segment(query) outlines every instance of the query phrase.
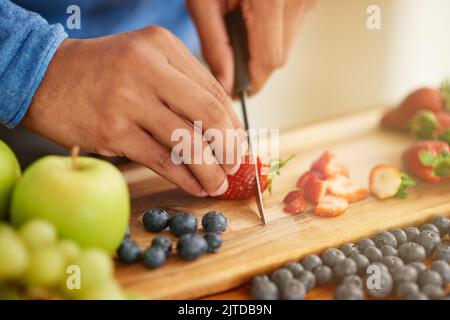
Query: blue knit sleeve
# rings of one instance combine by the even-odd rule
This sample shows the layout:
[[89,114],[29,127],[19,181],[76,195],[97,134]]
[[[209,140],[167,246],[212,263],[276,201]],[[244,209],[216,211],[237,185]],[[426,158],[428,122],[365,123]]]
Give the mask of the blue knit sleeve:
[[10,128],[17,126],[22,120],[54,54],[67,35],[60,24],[50,25],[38,14],[25,10],[7,0],[0,0],[0,123]]

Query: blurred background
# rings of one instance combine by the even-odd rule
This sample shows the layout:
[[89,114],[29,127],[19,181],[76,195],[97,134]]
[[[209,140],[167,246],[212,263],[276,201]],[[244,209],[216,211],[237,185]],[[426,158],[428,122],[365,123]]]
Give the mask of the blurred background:
[[[423,85],[439,85],[442,80],[450,75],[450,26],[448,15],[450,11],[450,0],[319,0],[313,10],[307,15],[300,32],[294,49],[286,66],[272,77],[262,92],[249,102],[252,124],[256,128],[291,128],[334,116],[376,107],[389,106],[397,103],[414,88]],[[367,15],[366,8],[373,4],[381,7],[382,30],[368,30],[366,26]]]

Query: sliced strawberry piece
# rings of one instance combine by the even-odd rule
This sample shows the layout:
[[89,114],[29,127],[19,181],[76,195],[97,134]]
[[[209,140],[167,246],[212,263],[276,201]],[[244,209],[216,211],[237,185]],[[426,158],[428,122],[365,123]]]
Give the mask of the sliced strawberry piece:
[[373,195],[379,199],[386,199],[395,196],[399,189],[402,182],[401,174],[400,170],[396,167],[392,165],[388,164],[379,164],[371,169],[369,180],[369,187],[370,191]]
[[364,188],[348,179],[347,177],[343,176],[336,176],[328,179],[328,192],[333,195],[344,198],[349,202],[353,202],[358,201],[364,199],[368,196],[368,192]]
[[303,198],[303,191],[301,190],[293,190],[287,194],[283,200],[283,203],[288,204],[294,200],[298,198]]
[[288,203],[286,207],[283,209],[286,213],[295,214],[301,213],[305,211],[306,209],[306,202],[302,194],[301,196],[298,196]]
[[338,197],[331,195],[326,195],[318,204],[314,209],[314,213],[319,216],[326,217],[335,217],[343,214],[348,207],[348,202],[344,198]]
[[312,164],[311,171],[315,171],[321,173],[325,178],[329,178],[338,175],[348,176],[348,171],[346,167],[341,164],[337,162],[334,156],[330,151],[326,151]]
[[317,178],[321,180],[324,180],[325,178],[320,172],[314,171],[307,171],[300,177],[297,183],[297,187],[301,189],[303,189],[307,183],[311,178]]
[[309,179],[309,180],[306,184],[304,190],[304,198],[309,201],[315,204],[319,203],[321,200],[325,195],[327,191],[327,182],[319,179],[316,177],[314,177]]

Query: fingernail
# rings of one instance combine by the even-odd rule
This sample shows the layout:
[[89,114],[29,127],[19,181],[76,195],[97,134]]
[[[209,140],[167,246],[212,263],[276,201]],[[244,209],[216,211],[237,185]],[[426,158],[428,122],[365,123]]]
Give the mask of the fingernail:
[[223,194],[227,191],[229,186],[227,177],[223,182],[222,185],[213,193],[209,195],[213,196],[219,196]]
[[203,190],[199,193],[199,197],[207,197],[209,194],[208,195],[207,191]]
[[228,175],[232,176],[233,175],[238,172],[238,169],[239,171],[241,164],[241,160],[243,159],[239,159],[236,165],[233,167]]

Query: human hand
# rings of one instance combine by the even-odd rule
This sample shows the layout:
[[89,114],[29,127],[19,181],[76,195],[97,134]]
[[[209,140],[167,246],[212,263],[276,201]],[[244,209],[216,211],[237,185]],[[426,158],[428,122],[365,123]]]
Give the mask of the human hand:
[[[235,130],[243,128],[231,105],[229,98],[221,86],[214,78],[174,35],[160,27],[149,27],[138,31],[100,38],[83,40],[67,39],[57,51],[37,91],[22,123],[27,128],[65,147],[80,146],[82,150],[108,156],[125,156],[153,170],[188,192],[198,196],[223,194],[228,187],[227,175],[237,171],[243,137],[224,142],[221,150],[212,150],[210,143],[204,138],[199,141],[204,161],[197,164],[187,154],[182,155],[183,164],[177,165],[172,161],[171,152],[177,141],[172,141],[172,133],[178,129],[186,129],[190,135],[194,136],[194,121],[201,120],[203,131],[212,128],[219,130],[225,139],[227,130]],[[231,164],[221,164],[217,159],[219,152],[224,156],[233,151]]]
[[228,36],[224,18],[227,13],[241,6],[243,15],[247,29],[248,37],[249,59],[248,64],[252,85],[251,93],[253,94],[259,91],[272,73],[277,69],[285,64],[297,32],[306,12],[315,4],[316,0],[216,0],[212,1],[196,0],[187,0],[187,5],[197,28],[201,41],[203,54],[214,75],[224,87],[228,94],[232,94],[234,78],[234,61],[232,49]]

